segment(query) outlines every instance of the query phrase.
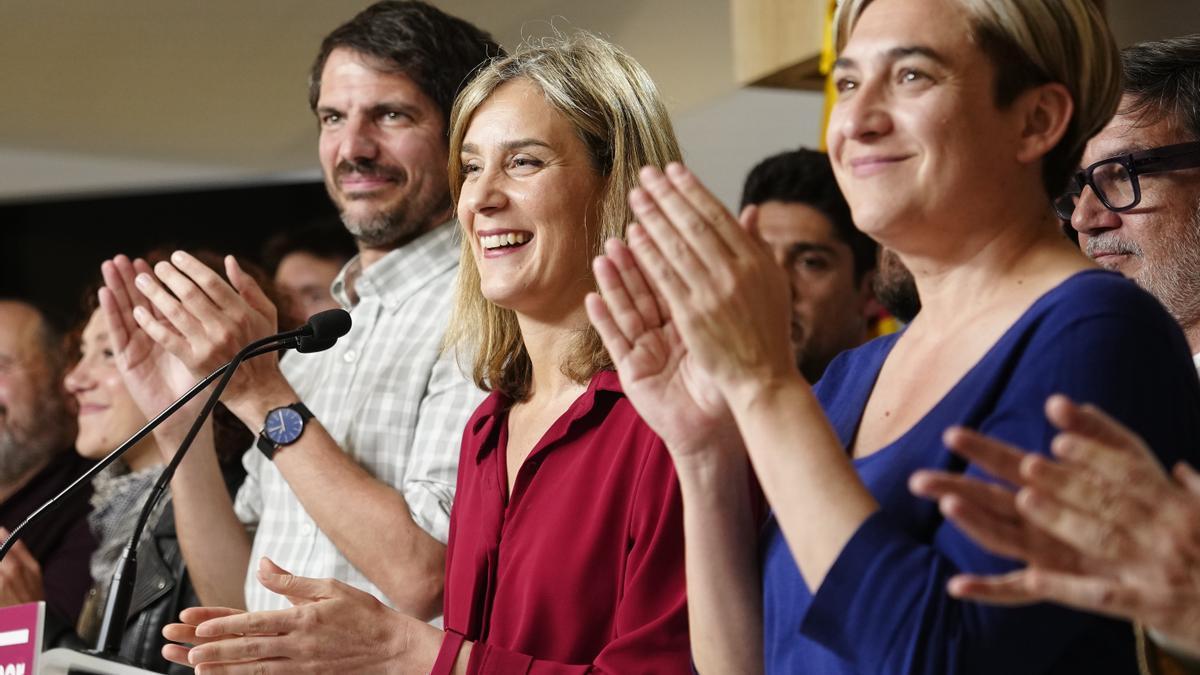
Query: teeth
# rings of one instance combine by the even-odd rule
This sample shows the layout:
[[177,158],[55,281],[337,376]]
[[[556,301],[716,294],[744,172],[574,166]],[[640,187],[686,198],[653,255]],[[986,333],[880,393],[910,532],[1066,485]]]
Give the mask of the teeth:
[[483,248],[489,250],[503,247],[523,244],[529,241],[531,237],[529,233],[521,232],[510,232],[502,234],[491,235],[480,237],[480,243]]

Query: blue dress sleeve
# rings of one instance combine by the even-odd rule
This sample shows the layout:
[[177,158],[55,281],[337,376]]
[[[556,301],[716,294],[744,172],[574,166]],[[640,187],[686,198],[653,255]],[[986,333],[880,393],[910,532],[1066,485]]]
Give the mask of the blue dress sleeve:
[[[800,632],[854,665],[860,673],[1056,673],[1066,659],[1082,669],[1069,672],[1128,672],[1130,664],[1103,663],[1104,645],[1096,645],[1095,631],[1123,631],[1126,642],[1131,636],[1127,626],[1104,618],[1044,604],[1016,609],[955,600],[944,591],[948,579],[958,572],[1003,573],[1019,567],[1017,563],[988,553],[941,518],[927,537],[897,523],[885,506],[863,523],[844,548],[801,618]],[[1050,313],[1037,329],[1027,332],[995,380],[1004,384],[992,391],[980,390],[973,404],[983,412],[974,422],[982,433],[1044,455],[1056,431],[1045,419],[1042,406],[1049,395],[1062,392],[1078,401],[1094,403],[1142,435],[1167,467],[1182,458],[1195,461],[1200,445],[1200,389],[1181,332],[1145,294],[1121,292],[1101,304],[1113,311]],[[1075,660],[1078,651],[1093,655],[1096,669]],[[1077,650],[1077,640],[1087,632],[1089,648]],[[980,469],[967,465],[965,473],[982,477]],[[1096,298],[1076,298],[1085,304]]]

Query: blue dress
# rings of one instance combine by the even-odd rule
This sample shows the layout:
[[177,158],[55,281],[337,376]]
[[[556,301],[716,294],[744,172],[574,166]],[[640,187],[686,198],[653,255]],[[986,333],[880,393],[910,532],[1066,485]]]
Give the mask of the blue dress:
[[[957,572],[994,573],[1014,570],[1019,564],[984,551],[940,516],[936,504],[910,495],[906,482],[915,469],[929,467],[982,475],[945,449],[940,436],[950,425],[963,425],[1045,455],[1056,430],[1044,419],[1044,402],[1050,394],[1062,392],[1078,401],[1095,403],[1142,435],[1167,467],[1184,458],[1194,462],[1200,449],[1200,386],[1182,332],[1156,300],[1120,276],[1100,270],[1076,274],[1040,298],[923,418],[893,443],[854,463],[861,479],[882,507],[853,534],[816,593],[809,593],[775,520],[766,523],[762,540],[765,657],[767,673],[840,674],[932,674],[1137,673],[1132,628],[1127,624],[1050,605],[1008,608],[958,601],[945,592],[946,581]],[[844,447],[850,447],[875,380],[898,335],[885,336],[834,360],[815,390]]]

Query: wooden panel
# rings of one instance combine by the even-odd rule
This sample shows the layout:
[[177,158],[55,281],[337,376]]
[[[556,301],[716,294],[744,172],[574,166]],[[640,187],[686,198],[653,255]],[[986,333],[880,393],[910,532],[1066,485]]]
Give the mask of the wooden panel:
[[822,89],[822,80],[818,69],[827,0],[731,0],[732,27],[736,81],[744,86],[756,86],[810,89]]

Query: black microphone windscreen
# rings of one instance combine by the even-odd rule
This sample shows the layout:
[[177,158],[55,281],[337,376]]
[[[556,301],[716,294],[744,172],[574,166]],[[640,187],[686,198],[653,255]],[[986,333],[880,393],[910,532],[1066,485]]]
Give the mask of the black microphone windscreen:
[[319,340],[314,337],[302,336],[297,339],[296,351],[303,354],[320,352],[331,348],[337,341],[337,339],[323,340]]
[[318,313],[309,318],[308,325],[312,328],[311,339],[317,342],[329,341],[331,344],[350,330],[352,322],[349,313],[342,309],[330,309]]

